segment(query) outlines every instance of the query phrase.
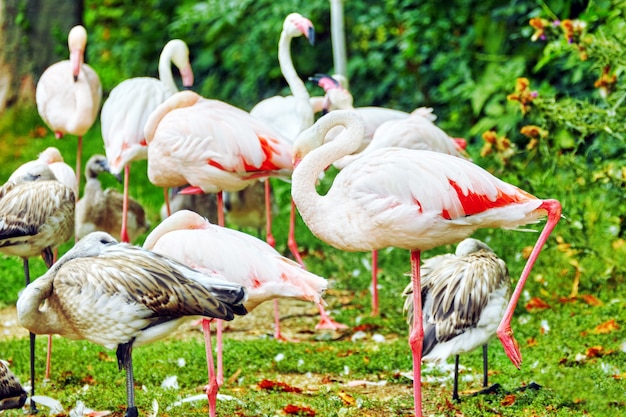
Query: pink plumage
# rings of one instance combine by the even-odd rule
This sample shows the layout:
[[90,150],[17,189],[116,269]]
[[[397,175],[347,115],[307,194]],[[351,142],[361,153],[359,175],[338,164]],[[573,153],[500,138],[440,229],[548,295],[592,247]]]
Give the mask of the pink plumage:
[[[409,339],[413,357],[415,416],[422,416],[421,389],[421,363],[423,334],[419,263],[421,252],[441,245],[455,243],[469,236],[478,228],[493,227],[513,228],[538,221],[547,215],[548,220],[527,262],[497,332],[507,354],[516,367],[521,366],[521,355],[510,326],[514,310],[526,280],[542,247],[560,218],[561,206],[557,200],[542,200],[512,185],[498,179],[483,169],[465,159],[430,151],[386,148],[366,153],[338,173],[331,187],[324,196],[318,194],[315,187],[318,176],[326,167],[339,158],[357,149],[363,137],[364,127],[360,117],[354,112],[337,110],[323,117],[313,126],[299,136],[294,145],[295,161],[301,160],[292,175],[292,196],[304,221],[316,236],[337,248],[350,251],[371,251],[393,246],[410,250],[414,303],[414,322]],[[325,135],[332,127],[340,125],[346,129],[346,133],[335,140],[322,146]]]

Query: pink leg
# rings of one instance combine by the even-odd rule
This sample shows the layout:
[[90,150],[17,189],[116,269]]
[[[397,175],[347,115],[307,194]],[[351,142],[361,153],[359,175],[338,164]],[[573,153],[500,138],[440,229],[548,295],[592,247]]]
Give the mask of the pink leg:
[[[78,186],[79,194],[80,194],[81,172],[82,147],[82,136],[78,136],[77,150],[76,169],[76,177]],[[76,201],[78,201],[80,196],[76,196]]]
[[289,228],[288,243],[288,247],[295,259],[300,265],[304,267],[303,261],[298,251],[297,243],[295,239],[295,219],[296,207],[292,198],[291,200],[290,219]]
[[46,362],[45,375],[44,379],[48,381],[50,377],[51,365],[51,361],[52,341],[52,335],[49,334],[48,336],[47,349]]
[[163,190],[164,194],[164,200],[166,207],[166,212],[168,217],[171,216],[171,211],[169,197],[169,192],[168,188],[164,188]]
[[218,225],[224,227],[225,223],[224,216],[223,193],[222,190],[217,193],[217,205]]
[[514,311],[526,281],[539,254],[547,239],[560,219],[561,215],[561,206],[559,202],[555,200],[545,200],[538,209],[544,209],[548,212],[548,216],[546,224],[537,241],[523,270],[520,278],[513,293],[502,320],[498,328],[497,333],[507,355],[514,365],[519,369],[522,361],[521,353],[518,344],[513,335],[513,332],[510,326]]
[[280,320],[279,305],[278,300],[276,297],[274,300],[274,323],[275,327],[274,332],[274,339],[279,341],[288,342],[299,342],[295,339],[288,338],[282,335],[280,328]]
[[217,352],[217,382],[219,388],[222,385],[224,380],[223,371],[223,320],[218,319],[216,326]]
[[316,330],[322,330],[320,329],[331,330],[340,330],[347,329],[348,326],[337,322],[332,319],[325,310],[322,304],[318,304],[318,306],[320,317],[320,321],[315,327]]
[[377,281],[378,269],[377,265],[378,263],[378,251],[374,249],[371,253],[372,259],[372,286],[371,290],[372,294],[372,309],[371,316],[379,316],[378,287]]
[[128,234],[127,222],[128,214],[128,196],[129,192],[128,188],[129,184],[130,168],[130,164],[127,164],[124,169],[124,187],[123,196],[122,219],[122,225],[120,235],[122,242],[130,242]]
[[208,377],[209,381],[207,386],[205,387],[208,399],[209,407],[209,413],[210,417],[216,417],[216,403],[219,386],[215,375],[214,368],[212,348],[211,344],[210,323],[210,319],[202,318],[202,326],[205,339],[205,346],[207,361]]
[[413,365],[413,379],[414,401],[414,409],[415,417],[422,417],[421,373],[421,363],[424,333],[423,328],[421,291],[420,276],[420,250],[415,250],[411,252],[411,264],[413,291],[414,310],[413,315],[413,321],[409,338],[409,344],[412,351]]
[[265,205],[266,227],[266,241],[270,246],[275,247],[275,239],[271,231],[272,227],[271,197],[270,182],[269,178],[266,178],[264,182],[265,194]]

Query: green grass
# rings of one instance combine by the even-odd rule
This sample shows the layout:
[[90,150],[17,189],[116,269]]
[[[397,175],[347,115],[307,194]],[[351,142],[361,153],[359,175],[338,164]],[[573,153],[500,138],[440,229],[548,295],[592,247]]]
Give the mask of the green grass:
[[[461,403],[451,403],[451,379],[424,383],[425,414],[448,416],[619,416],[626,407],[626,350],[624,272],[626,268],[626,247],[620,230],[624,189],[598,176],[607,166],[587,164],[581,156],[558,155],[549,161],[530,161],[522,172],[511,167],[495,174],[541,197],[561,200],[564,216],[541,254],[520,301],[512,327],[521,348],[524,361],[520,370],[514,368],[496,339],[490,345],[490,382],[503,385],[503,393],[484,396],[462,395]],[[218,401],[218,416],[285,416],[284,408],[290,404],[314,409],[317,416],[400,416],[412,414],[411,380],[402,375],[412,369],[400,294],[408,282],[409,258],[407,251],[392,249],[380,251],[381,317],[370,317],[368,253],[342,253],[317,240],[300,220],[297,227],[299,243],[309,269],[329,279],[332,287],[325,298],[335,319],[352,327],[344,334],[312,331],[316,319],[314,306],[306,309],[306,315],[283,316],[283,326],[303,342],[283,343],[271,340],[271,307],[252,312],[260,326],[241,329],[238,320],[232,323],[225,339],[225,386],[219,391],[240,401]],[[154,399],[160,404],[159,416],[206,415],[208,408],[205,400],[166,410],[169,405],[185,397],[201,393],[206,380],[204,348],[198,330],[183,338],[171,338],[134,350],[137,400],[141,415],[149,415]],[[38,380],[38,394],[56,397],[69,411],[80,398],[91,408],[111,410],[119,417],[125,408],[124,372],[118,372],[114,353],[87,342],[54,337],[52,379],[43,386]],[[58,146],[71,166],[75,162],[75,138],[69,137],[56,142],[48,131],[44,138],[34,139],[35,126],[44,126],[33,112],[10,112],[0,120],[0,178],[5,179],[18,164],[33,158],[47,146]],[[480,230],[475,237],[486,240],[508,264],[514,284],[525,262],[523,250],[534,244],[538,234],[501,230]],[[131,193],[143,203],[153,224],[157,224],[163,192],[147,182],[144,163],[133,164]],[[0,256],[0,305],[13,306],[23,285],[22,262],[18,259]],[[0,357],[12,361],[12,369],[24,382],[29,379],[27,338],[0,339]],[[275,181],[276,197],[280,210],[274,228],[279,250],[286,252],[289,185]],[[461,391],[480,389],[481,355],[477,350],[462,357],[463,375],[474,379],[460,383]],[[104,152],[98,125],[86,136],[83,164],[92,153]],[[300,393],[263,390],[257,385],[264,379],[284,382],[303,389]],[[37,373],[42,376],[44,365],[45,337],[37,338]],[[166,390],[159,387],[166,375],[178,375],[179,390]],[[349,387],[346,382],[363,379],[373,382],[386,381],[385,386]],[[33,279],[45,272],[41,259],[31,260]],[[548,308],[528,309],[528,301],[539,297]],[[515,392],[516,388],[535,381],[543,389]],[[424,371],[427,376],[451,376],[447,369]],[[424,257],[453,250],[452,245],[427,252]],[[365,330],[365,338],[353,341],[351,337],[357,329]],[[385,336],[385,343],[371,340],[375,332]],[[579,280],[577,295],[570,297],[577,276]],[[106,186],[122,187],[111,177]],[[486,167],[493,165],[489,160],[477,160]],[[184,358],[186,365],[180,368],[177,359]],[[479,149],[470,147],[470,154],[477,155]],[[4,415],[23,415],[11,410]],[[539,230],[544,223],[528,227]],[[62,245],[60,254],[71,246]]]

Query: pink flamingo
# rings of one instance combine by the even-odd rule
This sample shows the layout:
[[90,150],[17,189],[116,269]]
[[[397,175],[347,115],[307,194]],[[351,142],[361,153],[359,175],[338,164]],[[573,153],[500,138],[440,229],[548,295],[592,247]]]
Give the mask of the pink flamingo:
[[[309,93],[304,83],[298,75],[292,62],[290,47],[292,39],[303,35],[308,39],[310,44],[314,45],[315,31],[312,22],[298,13],[291,13],[285,18],[278,44],[278,58],[281,71],[293,95],[285,96],[274,96],[263,100],[253,107],[250,112],[251,115],[265,122],[281,133],[284,137],[293,142],[299,133],[313,124],[314,120],[314,110],[313,105],[315,101],[310,98]],[[296,260],[304,266],[295,238],[296,207],[291,201],[288,241],[287,245]],[[316,325],[316,329],[338,330],[348,328],[344,325],[336,322],[326,313],[324,307],[320,304],[320,322]],[[278,299],[274,303],[276,323],[279,323]],[[266,199],[270,198],[267,193],[270,191],[266,188]],[[266,214],[268,223],[271,217]],[[273,237],[268,241],[273,243]],[[278,328],[277,335],[281,334]],[[270,231],[270,225],[266,229]]]
[[129,242],[128,229],[129,186],[130,166],[131,161],[147,159],[147,144],[144,137],[144,126],[148,117],[155,108],[169,97],[178,91],[172,72],[171,65],[173,64],[179,69],[183,86],[189,89],[193,84],[193,74],[189,59],[189,50],[185,42],[179,39],[169,41],[164,47],[159,57],[159,78],[147,77],[138,77],[125,80],[113,88],[108,98],[103,105],[101,117],[102,132],[108,164],[113,175],[117,175],[124,169],[124,189],[122,214],[121,241]]
[[[200,271],[206,270],[215,272],[227,278],[229,282],[243,286],[247,291],[248,296],[245,306],[249,312],[264,301],[277,298],[293,298],[318,303],[322,302],[321,296],[326,289],[327,283],[325,279],[307,271],[297,263],[281,255],[273,248],[262,240],[241,232],[212,224],[197,213],[187,210],[180,210],[165,219],[147,236],[143,248],[172,258],[190,267]],[[218,388],[221,382],[209,367],[209,383],[207,387],[211,416],[215,416],[215,402]],[[205,337],[210,335],[209,320],[203,321]],[[221,363],[222,345],[218,340],[218,363]],[[210,352],[210,339],[206,338],[207,352]]]
[[[521,353],[510,326],[514,310],[526,280],[546,240],[560,219],[561,205],[557,200],[542,200],[510,184],[503,182],[470,161],[437,152],[396,148],[385,148],[365,154],[339,172],[326,195],[320,196],[314,188],[318,175],[335,160],[356,150],[362,139],[364,130],[361,118],[353,112],[337,110],[328,114],[299,136],[294,145],[295,170],[292,176],[292,196],[304,221],[317,237],[339,249],[350,251],[370,251],[393,246],[410,250],[414,309],[414,320],[409,339],[413,360],[415,416],[422,416],[421,383],[421,364],[423,333],[420,275],[420,253],[431,248],[460,241],[479,228],[493,227],[512,228],[538,221],[547,215],[547,222],[533,249],[497,331],[506,353],[516,367],[521,366]],[[322,145],[325,135],[333,126],[342,125],[347,132],[335,140]]]
[[98,115],[102,94],[102,87],[97,73],[88,65],[84,63],[84,55],[87,39],[87,32],[83,26],[78,25],[73,27],[69,32],[68,43],[70,54],[69,60],[60,61],[47,68],[41,76],[36,86],[36,101],[39,114],[50,129],[54,132],[57,139],[61,138],[66,134],[78,135],[76,169],[76,183],[80,184],[82,150],[82,138],[93,124]]
[[298,13],[290,13],[284,21],[278,44],[278,58],[281,71],[293,95],[287,96],[275,96],[262,100],[251,109],[250,114],[255,117],[265,122],[277,130],[285,137],[293,141],[299,133],[313,124],[314,118],[313,108],[309,100],[309,94],[304,83],[298,75],[294,67],[290,51],[291,39],[304,35],[313,46],[315,31],[312,22]]
[[[175,94],[158,107],[150,116],[145,127],[145,136],[148,143],[148,177],[154,185],[162,187],[175,187],[190,183],[181,193],[218,193],[218,225],[224,225],[222,191],[232,192],[241,190],[261,179],[272,177],[289,178],[293,169],[292,158],[292,143],[272,128],[243,110],[221,101],[206,99],[191,91],[183,91]],[[271,212],[270,191],[266,188],[265,198],[267,236],[271,236],[269,216]],[[318,304],[322,321],[316,328],[337,325],[325,312],[322,305]],[[280,329],[276,329],[275,338],[282,339]],[[274,247],[274,238],[268,238],[268,243]],[[295,242],[291,227],[289,240]],[[296,213],[293,207],[291,221]]]

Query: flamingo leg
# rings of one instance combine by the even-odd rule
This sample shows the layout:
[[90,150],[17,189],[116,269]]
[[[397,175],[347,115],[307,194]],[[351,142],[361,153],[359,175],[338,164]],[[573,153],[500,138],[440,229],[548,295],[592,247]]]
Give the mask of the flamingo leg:
[[210,319],[202,318],[202,326],[205,339],[205,347],[207,360],[208,376],[208,384],[206,387],[206,391],[209,404],[209,413],[210,417],[216,417],[216,403],[219,386],[214,370],[213,354],[212,352],[210,328]]
[[116,353],[118,361],[118,365],[120,369],[124,368],[126,375],[127,410],[124,416],[127,417],[138,417],[138,410],[135,403],[134,376],[132,362],[132,342],[127,342],[129,343],[119,344]]
[[482,346],[483,360],[483,388],[489,387],[488,386],[488,346],[489,345],[485,344]]
[[371,290],[372,294],[372,310],[371,315],[375,317],[379,315],[378,287],[377,279],[378,273],[378,251],[374,249],[371,253],[372,258],[371,262],[372,266],[372,286]]
[[222,385],[224,380],[223,371],[223,321],[218,319],[216,322],[216,328],[217,350],[217,379],[218,389]]
[[416,417],[422,417],[421,373],[421,364],[424,332],[423,328],[421,291],[420,274],[420,250],[413,250],[411,253],[411,265],[413,292],[413,300],[414,304],[413,321],[409,338],[409,344],[412,351],[413,367],[414,413]]
[[459,354],[455,355],[454,375],[453,384],[453,392],[452,397],[453,401],[457,401],[459,400],[458,389],[458,382],[459,362]]
[[220,191],[217,194],[217,205],[218,225],[224,227],[225,225],[224,212],[223,193],[224,192]]
[[522,360],[521,354],[518,343],[515,339],[510,325],[513,317],[514,311],[526,281],[539,254],[547,239],[560,219],[561,215],[561,206],[559,202],[555,200],[545,200],[537,209],[544,209],[548,212],[548,216],[546,224],[539,237],[523,270],[520,278],[512,295],[502,320],[497,330],[497,334],[502,344],[507,355],[516,368],[520,368]]
[[164,188],[163,190],[164,194],[164,200],[166,208],[166,212],[168,217],[171,216],[171,210],[169,196],[169,192],[168,188]]
[[[80,190],[81,176],[81,171],[82,149],[82,136],[78,136],[76,164],[76,178],[78,186],[79,191]],[[79,198],[78,194],[76,197],[76,202],[78,202]]]
[[47,344],[47,348],[46,363],[44,380],[46,380],[46,381],[50,379],[51,365],[51,360],[52,340],[52,336],[50,333],[48,336]]
[[337,322],[332,319],[325,310],[321,303],[319,303],[318,306],[320,317],[320,321],[315,327],[316,330],[340,330],[347,329],[348,326]]
[[291,198],[290,219],[289,226],[288,243],[288,247],[293,255],[295,260],[304,268],[304,263],[298,249],[297,243],[295,237],[295,221],[296,209],[295,202]]
[[[31,384],[30,414],[37,414],[38,410],[35,403],[32,398],[34,397],[35,393],[35,334],[29,331],[30,345],[30,362]],[[30,278],[29,263],[28,258],[23,258],[23,267],[25,279],[26,286],[30,285]]]
[[129,184],[130,168],[130,164],[126,164],[124,168],[124,187],[123,196],[122,219],[122,224],[120,233],[121,241],[126,243],[130,242],[128,234],[128,228],[127,224],[128,218],[128,196],[129,192],[128,188]]
[[272,227],[271,197],[270,182],[269,178],[264,180],[265,198],[265,206],[266,228],[266,241],[271,247],[275,248],[275,239],[271,231]]

